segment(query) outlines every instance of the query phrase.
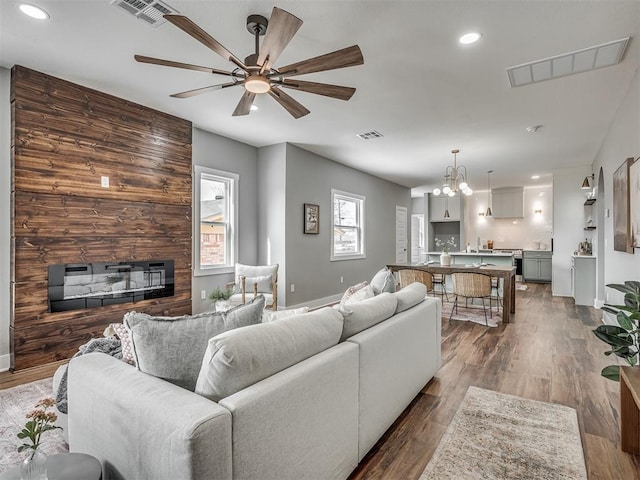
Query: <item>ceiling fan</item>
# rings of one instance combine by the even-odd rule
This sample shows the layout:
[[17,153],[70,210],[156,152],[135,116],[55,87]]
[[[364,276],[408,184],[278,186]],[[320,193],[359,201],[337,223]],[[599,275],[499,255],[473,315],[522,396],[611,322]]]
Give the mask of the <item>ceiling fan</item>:
[[[170,97],[185,98],[213,91],[240,85],[244,86],[245,90],[232,116],[248,115],[257,94],[267,93],[273,98],[296,119],[309,114],[309,110],[282,89],[287,88],[344,100],[349,100],[355,92],[355,88],[329,84],[290,79],[294,76],[364,64],[364,60],[359,46],[355,45],[278,68],[273,67],[276,61],[303,23],[299,18],[274,6],[270,20],[260,15],[250,15],[247,19],[247,29],[255,38],[255,53],[247,56],[243,62],[207,33],[185,16],[172,14],[164,15],[165,19],[191,36],[236,66],[232,71],[228,71],[139,55],[133,57],[139,62],[205,72],[231,77],[231,81],[174,94]],[[259,36],[265,36],[260,49]]]

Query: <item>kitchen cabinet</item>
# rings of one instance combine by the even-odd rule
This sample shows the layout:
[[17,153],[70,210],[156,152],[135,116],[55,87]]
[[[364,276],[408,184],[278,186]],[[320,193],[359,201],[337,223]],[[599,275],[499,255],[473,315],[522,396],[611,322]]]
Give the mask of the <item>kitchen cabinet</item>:
[[589,255],[572,255],[572,290],[574,299],[576,305],[582,305],[593,306],[596,292],[596,257]]
[[524,217],[524,191],[523,187],[505,187],[501,188],[496,188],[491,190],[491,202],[492,214],[494,218],[520,218]]
[[[459,195],[449,197],[445,195],[439,196],[434,196],[429,193],[429,222],[436,222],[461,221],[461,199]],[[445,210],[448,210],[450,216],[447,218],[444,217]]]
[[552,251],[535,251],[525,250],[523,253],[523,277],[524,281],[547,283],[551,282],[552,276]]

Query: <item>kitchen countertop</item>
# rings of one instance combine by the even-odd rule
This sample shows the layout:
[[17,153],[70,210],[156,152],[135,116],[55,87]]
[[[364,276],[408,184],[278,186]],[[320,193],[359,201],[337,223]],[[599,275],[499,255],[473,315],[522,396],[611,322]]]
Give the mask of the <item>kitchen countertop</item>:
[[577,254],[573,254],[572,257],[577,258],[596,258],[596,256],[595,255]]
[[[506,257],[512,257],[514,253],[501,253],[473,252],[469,253],[465,252],[448,252],[452,256],[492,256],[499,257],[497,256]],[[438,251],[436,252],[426,252],[427,255],[440,255],[443,253]]]

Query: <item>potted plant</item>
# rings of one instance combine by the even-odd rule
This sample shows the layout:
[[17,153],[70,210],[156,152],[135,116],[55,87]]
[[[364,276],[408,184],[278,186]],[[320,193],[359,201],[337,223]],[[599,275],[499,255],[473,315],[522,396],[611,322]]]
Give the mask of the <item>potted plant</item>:
[[435,239],[435,245],[443,251],[440,257],[440,264],[444,266],[449,266],[451,262],[451,257],[448,252],[449,252],[450,248],[457,247],[453,236],[445,242],[444,242],[438,238]]
[[62,428],[54,424],[57,419],[57,415],[49,409],[55,406],[55,400],[52,398],[45,398],[38,402],[35,409],[26,415],[27,421],[24,427],[16,436],[24,442],[18,449],[18,453],[27,450],[28,454],[20,466],[20,478],[28,480],[39,480],[43,478],[47,478],[46,469],[46,457],[40,449],[41,439],[42,434],[48,431]]
[[[624,359],[631,366],[637,366],[639,358],[640,336],[640,281],[625,281],[624,284],[610,284],[606,286],[624,293],[624,305],[612,305],[606,304],[601,309],[615,315],[619,325],[601,325],[592,331],[600,339],[612,347],[604,353],[608,356],[612,354]],[[615,381],[619,381],[619,365],[611,365],[604,368],[601,372],[602,376]]]
[[212,291],[208,298],[215,306],[216,311],[225,311],[229,309],[230,305],[228,300],[232,296],[233,292],[231,289],[221,289],[220,287],[216,287],[216,289]]

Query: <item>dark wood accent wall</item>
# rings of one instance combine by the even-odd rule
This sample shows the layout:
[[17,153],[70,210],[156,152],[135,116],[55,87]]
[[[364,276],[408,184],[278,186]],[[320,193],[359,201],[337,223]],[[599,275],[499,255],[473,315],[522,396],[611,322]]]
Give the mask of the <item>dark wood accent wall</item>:
[[[12,204],[13,212],[11,266],[12,293],[11,336],[12,370],[19,370],[71,357],[91,337],[100,336],[109,323],[120,322],[125,311],[136,310],[153,314],[178,315],[191,313],[192,203],[192,123],[85,87],[16,65],[12,70],[11,98],[12,114]],[[149,260],[175,260],[175,296],[70,312],[48,313],[48,265],[65,263]],[[101,188],[102,176],[109,177],[110,188]]]

